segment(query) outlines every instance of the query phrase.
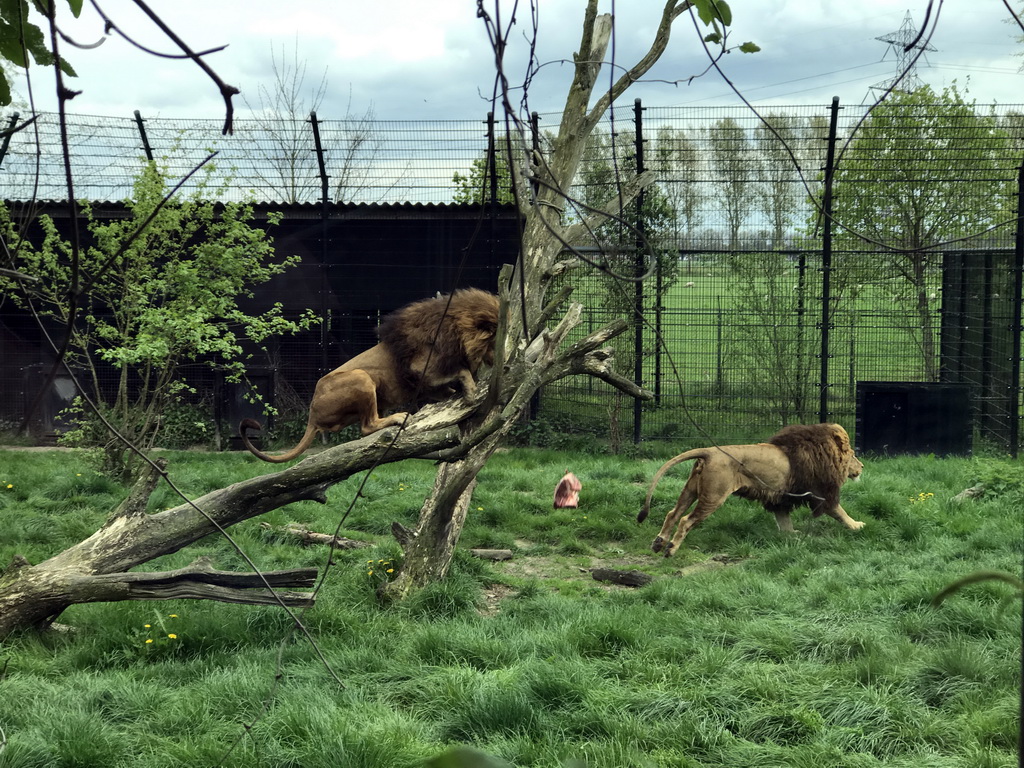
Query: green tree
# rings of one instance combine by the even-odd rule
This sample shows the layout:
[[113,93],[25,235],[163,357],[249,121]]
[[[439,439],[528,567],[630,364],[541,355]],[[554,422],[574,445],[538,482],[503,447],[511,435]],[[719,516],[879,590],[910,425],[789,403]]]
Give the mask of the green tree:
[[[20,68],[27,70],[32,61],[41,66],[52,66],[55,60],[54,53],[48,48],[48,37],[37,25],[30,20],[30,4],[24,0],[0,0],[0,58]],[[0,68],[0,106],[6,106],[12,103],[11,71],[6,68]],[[68,0],[67,4],[74,15],[79,16],[84,0]],[[75,72],[69,63],[61,57],[60,68],[63,73],[74,76]]]
[[663,194],[671,212],[669,223],[673,240],[677,244],[682,243],[685,237],[692,234],[702,225],[704,217],[702,206],[706,195],[700,182],[702,178],[702,152],[698,142],[683,129],[674,129],[669,126],[661,126],[656,133],[650,167],[657,172],[659,179],[659,191]]
[[712,194],[724,215],[728,233],[728,247],[733,250],[739,246],[739,234],[742,227],[752,213],[759,194],[758,186],[755,182],[757,163],[750,140],[742,126],[732,118],[725,118],[716,122],[708,131],[709,158],[712,172],[717,174]]
[[[467,174],[455,172],[452,179],[455,189],[452,200],[457,203],[482,203],[490,200],[491,180],[490,164],[486,154],[482,157],[474,159]],[[497,190],[496,199],[499,204],[515,204],[509,165],[505,153],[498,150],[495,155],[494,174],[497,180],[496,188]],[[503,146],[505,142],[499,142]]]
[[748,252],[730,252],[725,258],[732,278],[740,288],[734,307],[744,320],[727,331],[735,359],[749,371],[746,382],[757,382],[756,391],[763,394],[769,408],[778,415],[780,424],[811,419],[814,411],[814,381],[817,334],[808,328],[816,319],[808,316],[807,303],[812,294],[808,281],[808,270],[800,267],[783,251],[791,235],[798,208],[806,197],[796,168],[820,165],[813,153],[823,142],[815,134],[813,124],[803,123],[793,116],[770,114],[765,117],[771,128],[761,122],[752,132],[756,147],[755,165],[751,165],[743,158],[725,166],[727,179],[741,179],[749,172],[749,185],[758,193],[751,207],[759,212],[765,224],[763,234],[771,249]]
[[809,317],[808,300],[814,293],[806,278],[784,251],[730,252],[725,258],[738,288],[734,316],[742,319],[728,330],[729,340],[736,345],[732,351],[736,358],[749,372],[747,381],[756,397],[764,397],[770,409],[779,416],[779,426],[795,421],[802,422],[812,419],[816,404],[814,400],[814,383],[818,333],[813,329],[816,318]]
[[[652,255],[657,261],[654,274],[658,279],[648,281],[646,294],[655,301],[660,301],[677,279],[678,266],[677,249],[674,242],[676,211],[670,200],[657,184],[652,184],[644,190],[640,207],[634,202],[624,207],[615,218],[606,219],[591,235],[596,243],[608,251],[602,257],[617,274],[633,275],[637,272],[635,248],[647,249],[645,264]],[[615,198],[618,179],[635,177],[637,173],[634,133],[626,131],[613,135],[606,131],[595,130],[582,156],[576,187],[580,201],[589,206],[597,206]],[[599,277],[607,285],[602,295],[605,306],[615,316],[634,317],[635,295],[632,283],[624,283],[611,274]],[[621,351],[620,364],[625,367],[633,365],[633,349],[629,333],[620,338]],[[639,232],[646,242],[638,246]]]
[[765,118],[771,127],[760,122],[754,132],[761,169],[760,173],[762,193],[758,198],[757,205],[767,224],[766,234],[773,248],[784,248],[788,233],[796,217],[797,207],[803,197],[791,152],[797,152],[797,119],[787,115],[769,113]]
[[[658,184],[650,184],[637,201],[627,202],[612,217],[606,218],[586,235],[587,244],[600,246],[602,253],[594,259],[609,266],[611,273],[598,273],[596,277],[601,286],[601,304],[610,317],[625,318],[629,323],[627,332],[612,340],[617,368],[625,375],[633,377],[636,366],[637,332],[642,333],[641,356],[647,360],[659,353],[656,333],[640,331],[640,326],[650,326],[665,295],[678,279],[678,248],[676,234],[676,209]],[[610,133],[599,129],[594,131],[583,153],[574,189],[579,200],[587,206],[599,207],[617,199],[620,180],[637,176],[637,161],[634,132],[628,131]],[[618,445],[619,415],[623,410],[626,396],[617,390],[609,415],[613,450]],[[641,283],[625,281],[616,275],[639,276],[652,264],[651,277]],[[643,316],[637,316],[637,301],[641,301]]]
[[927,381],[938,380],[938,364],[931,285],[943,245],[981,234],[992,225],[1010,217],[1012,169],[1005,168],[1009,138],[994,116],[980,114],[953,85],[937,94],[927,86],[910,93],[895,93],[872,112],[839,164],[835,177],[835,242],[838,250],[873,252],[874,258],[853,257],[836,260],[836,268],[866,284],[874,283],[893,300],[910,298],[913,308],[905,328],[916,337],[922,356],[922,374]]
[[[181,376],[182,365],[203,364],[224,370],[229,380],[237,381],[245,374],[244,340],[259,344],[271,336],[307,328],[316,320],[309,312],[296,321],[283,318],[280,304],[261,314],[250,314],[239,307],[240,300],[251,295],[251,289],[297,263],[298,257],[276,259],[270,237],[252,223],[252,207],[242,203],[215,204],[204,198],[205,184],[188,199],[167,204],[157,210],[167,191],[165,176],[151,163],[138,177],[125,219],[102,223],[84,209],[93,244],[81,249],[77,263],[72,258],[72,245],[60,235],[50,217],[39,218],[44,238],[37,249],[21,237],[5,210],[1,222],[4,241],[15,246],[18,271],[37,280],[20,284],[0,277],[0,288],[23,307],[31,301],[40,314],[67,327],[74,311],[73,295],[81,296],[71,329],[67,365],[86,374],[80,380],[105,417],[136,447],[150,449],[161,432],[162,415],[190,389]],[[125,477],[132,475],[133,455],[102,429],[82,431],[85,440],[104,447],[104,469]],[[154,217],[135,240],[130,238],[156,210]],[[117,381],[111,386],[103,372],[114,369]]]

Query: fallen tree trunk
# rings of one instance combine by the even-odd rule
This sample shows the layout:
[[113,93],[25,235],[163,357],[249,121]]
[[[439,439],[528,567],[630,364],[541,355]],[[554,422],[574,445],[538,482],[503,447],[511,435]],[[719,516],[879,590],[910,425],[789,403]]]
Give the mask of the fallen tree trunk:
[[302,499],[326,502],[326,491],[334,484],[383,462],[390,462],[457,447],[461,438],[456,425],[478,406],[456,399],[428,407],[412,417],[397,439],[395,427],[324,451],[282,470],[243,481],[162,512],[150,514],[145,511],[147,501],[164,468],[158,464],[136,482],[127,497],[93,536],[35,565],[17,555],[0,577],[0,639],[21,628],[45,628],[71,605],[88,602],[151,599],[206,599],[249,604],[308,605],[311,593],[277,592],[278,588],[311,587],[315,576],[308,569],[264,574],[215,571],[209,563],[201,561],[181,570],[128,574],[132,568],[177,551],[213,533],[221,532],[235,524]]

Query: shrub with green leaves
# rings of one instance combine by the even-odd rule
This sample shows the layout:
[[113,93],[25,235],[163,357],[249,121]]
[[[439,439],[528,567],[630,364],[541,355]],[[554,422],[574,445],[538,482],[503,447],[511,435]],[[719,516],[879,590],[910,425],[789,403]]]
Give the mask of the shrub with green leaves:
[[[213,203],[218,196],[209,164],[203,169],[207,176],[192,196],[167,200],[168,182],[164,172],[151,162],[138,177],[125,219],[100,222],[86,206],[83,213],[91,239],[77,248],[60,233],[50,217],[40,217],[41,241],[26,240],[6,211],[0,211],[0,226],[6,241],[15,245],[17,269],[39,281],[19,285],[0,277],[0,289],[23,307],[31,301],[42,316],[71,331],[67,362],[104,418],[137,447],[150,449],[169,422],[162,417],[192,391],[180,374],[183,365],[196,363],[222,369],[230,382],[244,377],[246,349],[271,337],[308,328],[316,321],[310,312],[295,320],[284,318],[280,303],[261,313],[243,311],[239,301],[252,295],[252,289],[297,264],[298,257],[277,257],[268,233],[253,224],[253,207],[245,203]],[[106,429],[84,428],[68,436],[81,444],[104,447],[104,468],[118,474],[130,474],[132,459],[120,440],[112,439]]]

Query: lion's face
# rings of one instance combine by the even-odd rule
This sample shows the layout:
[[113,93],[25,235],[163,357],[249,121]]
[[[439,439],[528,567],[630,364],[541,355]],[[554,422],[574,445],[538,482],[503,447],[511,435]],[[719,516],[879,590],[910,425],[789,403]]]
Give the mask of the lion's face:
[[848,459],[847,466],[847,477],[854,480],[859,480],[864,468],[863,464],[856,455],[851,452]]

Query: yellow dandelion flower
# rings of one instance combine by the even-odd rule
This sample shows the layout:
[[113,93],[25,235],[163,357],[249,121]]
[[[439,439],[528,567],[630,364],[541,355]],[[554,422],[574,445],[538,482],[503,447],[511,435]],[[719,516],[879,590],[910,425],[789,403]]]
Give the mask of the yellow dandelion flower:
[[479,507],[478,506],[477,511],[483,511],[484,509],[483,507]]
[[169,614],[168,616],[171,618],[178,618],[178,615],[176,614]]
[[151,644],[154,642],[152,638],[148,638],[145,642],[147,644]]
[[7,489],[11,489],[14,487],[13,484],[8,483],[6,486]]
[[177,635],[173,633],[170,633],[166,636],[170,639],[177,639]]
[[144,627],[148,629],[152,627],[151,626],[150,624],[145,624]]
[[372,570],[368,570],[367,574],[371,576],[373,575],[373,571]]
[[390,574],[394,572],[394,569],[387,569],[386,573]]
[[81,477],[82,475],[82,473],[76,473],[76,477]]

